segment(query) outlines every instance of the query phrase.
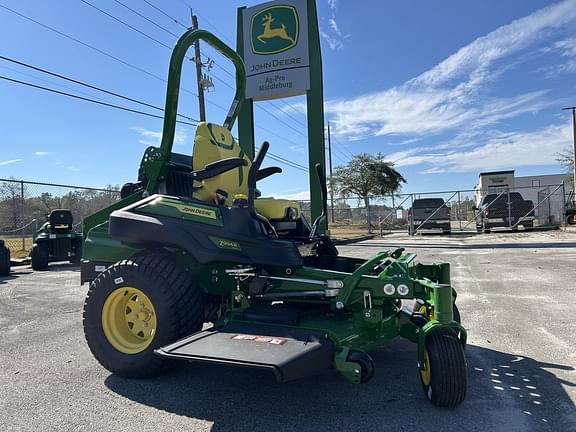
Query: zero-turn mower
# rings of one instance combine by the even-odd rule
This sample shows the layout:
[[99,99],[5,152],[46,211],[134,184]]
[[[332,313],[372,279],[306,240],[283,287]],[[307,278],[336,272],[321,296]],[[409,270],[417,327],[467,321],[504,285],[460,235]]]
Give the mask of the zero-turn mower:
[[[466,332],[460,324],[448,263],[422,264],[402,248],[381,252],[367,260],[340,256],[330,237],[320,233],[325,213],[309,224],[296,201],[258,197],[257,182],[282,170],[276,167],[261,168],[269,146],[265,141],[252,161],[230,132],[244,98],[245,74],[242,58],[213,35],[203,30],[189,30],[179,40],[171,57],[162,143],[160,147],[149,147],[142,158],[137,182],[124,185],[121,200],[85,219],[81,280],[90,284],[84,308],[83,322],[86,341],[97,360],[112,373],[128,377],[144,377],[159,373],[174,359],[270,370],[280,382],[298,379],[333,368],[354,384],[368,382],[376,370],[369,352],[399,336],[417,344],[417,368],[426,397],[436,405],[454,407],[464,400],[467,386],[465,353]],[[202,123],[197,126],[192,157],[172,152],[182,64],[187,49],[200,38],[228,57],[236,67],[237,92],[224,124]],[[324,170],[318,165],[317,174],[326,200]],[[203,330],[204,323],[214,324]]]
[[73,216],[69,209],[53,209],[47,217],[45,222],[36,233],[30,256],[31,265],[34,270],[45,270],[50,262],[67,261],[76,264],[80,263],[82,255],[82,234],[73,231]]

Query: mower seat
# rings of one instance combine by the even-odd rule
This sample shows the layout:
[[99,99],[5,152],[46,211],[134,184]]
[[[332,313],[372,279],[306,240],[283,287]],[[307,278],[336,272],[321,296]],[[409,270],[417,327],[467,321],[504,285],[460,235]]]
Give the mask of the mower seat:
[[73,216],[69,210],[61,209],[55,209],[57,210],[52,210],[48,218],[48,221],[50,225],[50,232],[55,233],[70,233],[72,230],[73,220]]
[[[204,179],[201,183],[202,188],[197,188],[194,193],[194,198],[209,202],[215,202],[218,196],[225,196],[225,205],[232,206],[235,198],[241,196],[245,198],[248,194],[248,173],[252,162],[233,137],[229,130],[216,124],[203,122],[198,125],[196,132],[192,161],[194,171],[203,169],[207,165],[216,161],[233,157],[239,157],[247,160],[247,165],[239,167],[211,178]],[[278,223],[284,223],[282,231],[296,227],[296,220],[301,217],[301,210],[298,202],[289,200],[269,198],[256,198],[255,203],[255,208],[260,214],[268,219],[277,228]],[[267,168],[259,172],[264,174],[258,177],[263,178],[268,175],[281,170],[279,169]]]

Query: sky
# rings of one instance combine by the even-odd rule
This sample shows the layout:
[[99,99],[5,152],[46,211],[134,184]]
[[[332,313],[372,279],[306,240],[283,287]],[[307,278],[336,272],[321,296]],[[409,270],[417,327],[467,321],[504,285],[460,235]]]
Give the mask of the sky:
[[[514,169],[517,176],[562,173],[556,154],[572,146],[571,115],[560,108],[576,104],[576,0],[488,0],[469,2],[454,0],[405,0],[401,2],[374,0],[317,0],[323,61],[325,117],[331,124],[334,165],[343,165],[357,153],[382,153],[408,179],[402,190],[408,193],[474,188],[480,171]],[[236,37],[236,8],[260,2],[228,0],[0,0],[0,56],[10,58],[163,108],[170,49],[189,25],[192,6],[201,27],[213,32],[231,46]],[[139,162],[146,147],[160,143],[162,120],[75,99],[0,79],[0,177],[89,186],[119,185],[136,179]],[[292,162],[292,166],[269,159],[267,165],[279,165],[285,171],[258,183],[264,194],[306,199],[308,190],[306,117],[304,97],[255,103],[256,141],[269,140],[272,153]],[[163,112],[139,105],[0,59],[0,76],[159,115]],[[210,72],[215,86],[207,95],[207,119],[222,124],[233,95],[232,64],[205,45],[202,54],[216,62]],[[198,119],[194,64],[188,61],[184,68],[179,111],[183,116]],[[174,147],[177,152],[191,154],[195,127],[179,124]]]

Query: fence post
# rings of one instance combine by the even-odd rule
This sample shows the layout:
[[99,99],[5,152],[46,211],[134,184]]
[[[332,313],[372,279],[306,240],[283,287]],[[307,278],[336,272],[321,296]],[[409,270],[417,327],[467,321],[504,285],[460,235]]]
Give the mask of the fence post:
[[507,193],[507,197],[508,215],[508,219],[509,227],[511,227],[511,208],[510,195],[510,191],[508,188]]
[[[24,182],[22,179],[20,183],[21,189],[21,219],[20,223],[23,224],[24,216]],[[21,236],[22,242],[22,251],[26,250],[25,249],[25,241],[24,228],[22,228]]]
[[414,196],[412,193],[410,196],[411,200],[410,213],[410,222],[409,233],[412,237],[415,233],[414,232],[414,219],[413,208]]
[[458,205],[457,210],[458,208],[457,215],[459,223],[459,231],[462,231],[462,210],[461,205],[462,207],[461,199],[461,195],[459,190],[458,193]]
[[367,218],[368,230],[367,234],[371,234],[372,233],[371,220],[371,214],[370,201],[370,197],[367,197],[366,202],[365,200],[367,214]]
[[562,196],[561,200],[562,204],[561,217],[561,226],[566,227],[566,200],[566,194],[565,183],[563,180],[562,185]]

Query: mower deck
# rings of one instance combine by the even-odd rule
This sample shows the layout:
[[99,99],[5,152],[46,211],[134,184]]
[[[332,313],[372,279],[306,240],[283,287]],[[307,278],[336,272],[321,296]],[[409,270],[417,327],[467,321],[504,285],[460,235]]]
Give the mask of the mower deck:
[[272,371],[279,382],[290,381],[318,373],[331,367],[334,354],[334,346],[325,333],[282,326],[276,326],[242,323],[230,323],[219,329],[210,329],[199,332],[155,351],[158,355],[169,358],[182,360],[231,365],[268,370]]

